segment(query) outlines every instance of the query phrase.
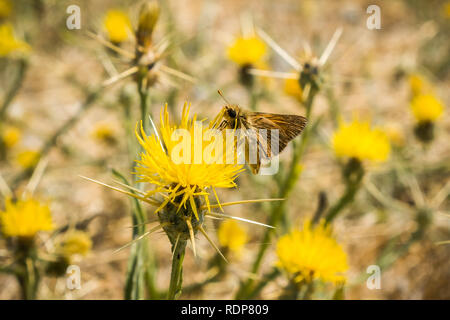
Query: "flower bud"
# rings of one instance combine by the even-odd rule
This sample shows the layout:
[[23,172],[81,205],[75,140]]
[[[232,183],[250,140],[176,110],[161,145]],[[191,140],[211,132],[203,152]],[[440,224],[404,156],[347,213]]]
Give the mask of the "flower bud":
[[136,32],[136,36],[138,45],[144,49],[150,46],[152,41],[152,37],[153,31],[159,17],[160,9],[158,2],[155,0],[151,0],[153,1],[148,1],[142,5],[139,16],[138,28]]

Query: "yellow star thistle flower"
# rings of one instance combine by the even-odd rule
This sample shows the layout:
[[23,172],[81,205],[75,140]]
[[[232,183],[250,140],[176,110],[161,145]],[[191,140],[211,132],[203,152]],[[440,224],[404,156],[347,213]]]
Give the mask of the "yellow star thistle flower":
[[232,220],[226,220],[220,224],[218,231],[218,239],[221,246],[229,249],[234,252],[239,253],[247,241],[247,233],[236,221]]
[[120,10],[114,9],[107,12],[103,22],[105,28],[109,38],[113,43],[120,43],[126,41],[131,33],[131,23],[126,13]]
[[432,89],[431,85],[424,77],[419,74],[415,73],[414,73],[409,76],[409,85],[413,96],[415,96],[426,93],[431,93]]
[[64,236],[62,241],[59,245],[58,251],[66,257],[70,257],[74,255],[81,255],[85,256],[91,250],[92,246],[92,241],[89,235],[85,232],[77,230],[68,231]]
[[0,19],[6,18],[10,16],[12,11],[12,4],[10,0],[0,0]]
[[277,243],[276,253],[278,257],[277,266],[293,276],[295,282],[307,281],[311,281],[318,278],[324,282],[340,283],[345,281],[345,277],[344,273],[348,270],[347,257],[343,249],[331,235],[330,225],[326,225],[324,221],[315,226],[311,226],[311,221],[306,221],[303,226],[303,230],[294,230],[280,238]]
[[39,152],[38,151],[30,150],[26,150],[21,152],[17,155],[17,163],[22,167],[26,169],[35,166],[39,160],[40,156]]
[[298,80],[299,79],[286,79],[284,83],[284,91],[287,95],[291,96],[300,101],[302,101],[303,91]]
[[8,23],[4,23],[6,24],[0,25],[0,57],[5,57],[10,55],[14,53],[24,53],[29,52],[30,48],[28,44],[21,40],[16,39],[14,32],[13,26]]
[[248,37],[250,38],[238,37],[230,47],[229,45],[227,52],[229,59],[238,64],[242,66],[251,64],[252,65],[257,65],[261,62],[263,57],[266,53],[267,49],[265,43],[257,37]]
[[44,204],[35,199],[29,198],[30,199],[20,200],[13,202],[9,199],[6,200],[5,207],[5,211],[0,211],[0,222],[3,235],[7,237],[33,237],[38,231],[49,231],[53,230],[52,218],[48,204]]
[[450,19],[450,1],[447,1],[447,2],[443,4],[443,8],[444,16],[448,19]]
[[[213,191],[218,202],[215,188],[231,188],[236,186],[234,180],[243,169],[243,165],[229,164],[224,161],[225,153],[216,154],[210,159],[204,158],[204,154],[218,146],[221,151],[224,144],[221,139],[214,138],[212,142],[209,142],[211,138],[208,133],[212,123],[205,127],[199,126],[195,116],[189,120],[189,113],[190,105],[185,104],[180,125],[175,125],[170,122],[167,105],[162,109],[160,129],[161,139],[156,135],[146,136],[141,124],[141,136],[136,132],[137,137],[144,151],[140,154],[141,159],[137,161],[136,173],[140,178],[139,182],[146,182],[158,186],[155,190],[148,192],[147,196],[162,192],[166,198],[155,213],[159,211],[170,202],[174,202],[177,197],[181,197],[181,203],[177,204],[179,210],[188,200],[198,220],[197,207],[193,198],[203,195],[209,211],[209,192]],[[184,137],[181,143],[179,142],[178,129],[182,129],[188,137]],[[181,154],[179,146],[186,146],[185,150]]]
[[110,144],[112,144],[116,142],[115,134],[115,130],[114,129],[110,124],[101,122],[96,124],[92,132],[91,133],[92,137],[99,141],[104,142]]
[[346,157],[355,158],[361,161],[368,160],[376,162],[383,162],[388,158],[390,151],[390,146],[388,137],[381,129],[377,128],[371,129],[369,122],[359,122],[356,118],[350,123],[344,123],[341,121],[338,129],[334,134],[332,138],[332,143],[336,156],[341,157]]
[[431,94],[422,94],[413,98],[411,102],[411,109],[415,118],[419,122],[433,122],[439,119],[443,113],[444,107],[440,101],[436,97]]
[[8,127],[10,126],[3,128],[1,138],[4,144],[7,148],[11,148],[17,144],[21,137],[21,133],[19,129],[14,127]]

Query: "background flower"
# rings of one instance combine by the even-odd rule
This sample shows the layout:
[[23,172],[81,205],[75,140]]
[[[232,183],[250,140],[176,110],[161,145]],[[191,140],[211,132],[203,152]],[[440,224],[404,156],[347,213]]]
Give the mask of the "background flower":
[[331,235],[331,228],[323,222],[313,227],[310,221],[306,221],[303,226],[303,230],[294,230],[280,238],[277,243],[276,251],[278,259],[277,266],[284,270],[293,277],[295,281],[299,282],[303,280],[308,281],[315,279],[319,279],[325,282],[339,283],[345,281],[345,273],[348,269],[347,258],[346,254],[342,248]]
[[6,200],[5,207],[5,211],[0,212],[0,219],[3,235],[7,237],[33,237],[38,231],[49,231],[53,230],[52,218],[48,204],[42,203],[36,199],[30,198],[23,200],[19,200],[15,202],[9,199]]
[[385,133],[380,128],[371,128],[369,122],[362,122],[355,118],[351,123],[340,122],[338,130],[334,134],[332,138],[332,145],[336,155],[339,157],[346,157],[355,158],[361,161],[368,160],[376,162],[380,162],[384,161],[388,158],[390,151],[389,139]]
[[220,224],[218,231],[218,236],[219,242],[222,247],[227,248],[231,251],[236,253],[240,253],[240,252],[247,241],[247,234],[244,228],[239,225],[237,221],[231,220],[226,220]]
[[0,25],[0,57],[8,56],[14,53],[25,53],[30,50],[30,46],[25,42],[16,38],[14,34],[14,30],[12,25],[8,23],[4,23],[6,24]]
[[422,94],[413,98],[411,102],[411,109],[415,118],[417,122],[424,122],[428,121],[433,122],[439,119],[442,115],[444,110],[444,106],[442,104],[434,95],[430,94]]
[[127,14],[123,11],[116,9],[112,9],[107,12],[103,22],[106,31],[108,35],[109,40],[115,43],[120,43],[126,41],[131,33],[131,23],[129,19]]
[[227,52],[229,59],[238,64],[242,66],[245,65],[253,65],[258,66],[262,61],[262,59],[266,53],[267,49],[265,43],[260,39],[256,37],[248,37],[250,38],[239,37],[229,46]]

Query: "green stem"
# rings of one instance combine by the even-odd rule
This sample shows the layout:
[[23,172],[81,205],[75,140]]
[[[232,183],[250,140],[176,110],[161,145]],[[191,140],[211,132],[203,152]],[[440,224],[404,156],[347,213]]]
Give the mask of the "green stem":
[[262,277],[262,278],[247,295],[247,299],[254,299],[262,290],[265,286],[276,278],[280,275],[280,273],[279,269],[275,268],[273,268],[273,270]]
[[17,76],[14,81],[10,89],[6,95],[2,104],[1,103],[0,112],[0,123],[2,123],[6,114],[7,110],[15,96],[16,96],[23,83],[28,65],[28,62],[23,59],[19,61],[19,66],[17,74]]
[[[306,149],[310,134],[311,126],[307,125],[301,137],[300,144],[296,145],[291,163],[286,177],[279,191],[278,198],[287,199],[294,187],[296,182],[298,179],[301,172],[298,167],[298,165]],[[264,235],[256,257],[252,266],[251,273],[253,274],[257,274],[262,263],[265,254],[270,245],[271,241],[275,229],[271,228],[266,230]],[[275,227],[279,224],[283,217],[286,206],[286,201],[281,201],[273,205],[272,208],[268,224]],[[246,282],[242,284],[236,296],[236,299],[243,299],[247,297],[249,292],[250,292],[254,282],[254,278],[249,278]],[[305,104],[307,112],[306,113],[306,117],[310,122],[310,118],[315,94],[311,92]]]
[[334,205],[330,207],[325,219],[328,224],[332,222],[341,211],[350,204],[352,203],[358,190],[360,189],[361,183],[364,175],[364,171],[362,167],[356,169],[356,170],[353,174],[356,176],[346,181],[346,188],[344,193],[338,201]]
[[33,238],[24,238],[18,240],[18,246],[15,253],[17,261],[17,267],[15,270],[16,277],[18,281],[20,286],[21,298],[25,300],[32,300],[36,299],[40,278],[39,270],[36,263],[37,261],[37,254]]
[[142,120],[144,129],[146,132],[147,126],[148,106],[148,88],[144,87],[144,82],[142,77],[138,81],[138,90],[140,101],[141,120]]
[[173,257],[172,262],[172,267],[170,281],[169,289],[167,297],[168,300],[175,300],[181,294],[182,286],[182,279],[183,263],[187,241],[180,239],[174,243],[172,247],[172,253]]

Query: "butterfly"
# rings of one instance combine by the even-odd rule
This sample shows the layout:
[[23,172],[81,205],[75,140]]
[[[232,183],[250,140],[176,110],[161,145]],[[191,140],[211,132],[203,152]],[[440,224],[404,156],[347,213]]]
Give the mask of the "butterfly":
[[[307,123],[307,119],[303,116],[278,114],[248,111],[236,105],[232,105],[227,102],[217,119],[221,119],[216,129],[222,130],[229,129],[240,129],[239,131],[242,136],[245,143],[246,157],[247,162],[252,170],[252,174],[258,174],[261,166],[261,160],[269,160],[283,151],[289,142],[301,133],[304,129]],[[249,153],[252,148],[257,151],[256,158],[256,163],[249,163]],[[278,138],[277,136],[274,130],[278,133]],[[221,92],[218,93],[223,97]]]

